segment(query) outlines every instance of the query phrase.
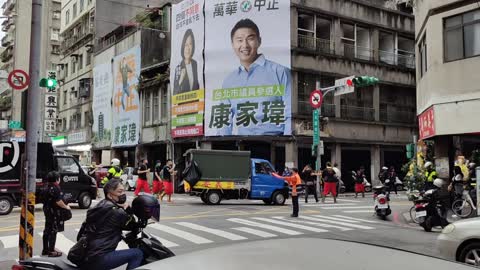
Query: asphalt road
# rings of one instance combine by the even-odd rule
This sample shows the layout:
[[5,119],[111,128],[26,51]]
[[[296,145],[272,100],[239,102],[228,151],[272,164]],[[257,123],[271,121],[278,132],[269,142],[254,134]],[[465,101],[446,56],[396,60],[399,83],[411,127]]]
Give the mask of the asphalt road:
[[[149,225],[146,230],[157,237],[178,255],[207,248],[233,244],[240,242],[279,238],[312,237],[340,239],[396,248],[437,257],[435,246],[438,232],[426,233],[418,225],[409,223],[408,210],[413,204],[407,200],[405,195],[392,196],[391,206],[393,213],[385,222],[373,215],[373,200],[370,193],[366,198],[340,197],[337,204],[333,204],[332,199],[328,197],[326,203],[315,203],[312,197],[307,205],[300,197],[300,218],[291,218],[291,200],[284,206],[268,206],[259,201],[223,201],[220,205],[212,206],[204,205],[199,198],[175,194],[173,203],[163,203],[161,207],[161,223]],[[18,256],[18,226],[20,209],[15,209],[9,216],[0,216],[0,263],[0,269],[7,269]],[[72,219],[66,223],[65,231],[58,234],[56,247],[66,253],[75,242],[77,232],[86,215],[86,210],[74,209]],[[42,247],[41,234],[43,230],[44,220],[40,205],[38,206],[36,216],[34,255],[39,256]],[[122,242],[117,249],[128,248]],[[132,199],[131,192],[128,200]]]

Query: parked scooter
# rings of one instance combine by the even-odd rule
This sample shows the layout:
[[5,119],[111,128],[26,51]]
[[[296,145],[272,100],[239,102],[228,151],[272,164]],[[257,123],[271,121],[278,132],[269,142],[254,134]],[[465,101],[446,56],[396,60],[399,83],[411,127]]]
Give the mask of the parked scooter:
[[386,220],[386,217],[391,214],[391,210],[389,204],[390,199],[386,191],[385,186],[382,185],[378,186],[374,186],[373,189],[375,205],[375,214],[383,220]]
[[447,219],[447,206],[445,202],[449,198],[448,192],[442,190],[443,180],[436,178],[433,184],[439,189],[431,189],[425,192],[422,199],[416,200],[415,203],[416,218],[419,224],[428,232],[432,231],[432,228],[437,226],[446,227],[449,223]]
[[[142,215],[137,214],[134,209],[134,213],[138,220],[137,222],[138,228],[130,232],[122,237],[124,242],[131,248],[137,248],[141,249],[144,255],[144,259],[142,265],[148,264],[156,261],[175,256],[175,254],[161,243],[158,239],[142,230],[148,225],[148,219],[142,219],[138,217]],[[31,258],[27,260],[19,261],[19,264],[12,267],[12,269],[21,270],[79,270],[80,268],[63,257],[52,258],[48,257],[40,257],[38,258]],[[137,200],[143,196],[150,196],[148,195],[141,195],[135,199],[132,203],[133,206]],[[159,213],[157,219],[159,218]]]

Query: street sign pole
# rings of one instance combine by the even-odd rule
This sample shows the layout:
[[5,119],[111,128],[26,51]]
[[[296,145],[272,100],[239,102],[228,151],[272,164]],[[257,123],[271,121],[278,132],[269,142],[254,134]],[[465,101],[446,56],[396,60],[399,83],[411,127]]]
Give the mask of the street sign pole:
[[21,212],[19,234],[19,260],[31,258],[33,253],[33,246],[35,218],[35,191],[36,187],[37,153],[37,147],[39,131],[40,113],[40,103],[41,93],[38,85],[40,77],[41,29],[42,7],[42,0],[32,0],[32,9],[30,51],[30,59],[29,66],[30,80],[27,95],[27,112],[26,155],[26,181],[22,182],[23,188],[23,200]]

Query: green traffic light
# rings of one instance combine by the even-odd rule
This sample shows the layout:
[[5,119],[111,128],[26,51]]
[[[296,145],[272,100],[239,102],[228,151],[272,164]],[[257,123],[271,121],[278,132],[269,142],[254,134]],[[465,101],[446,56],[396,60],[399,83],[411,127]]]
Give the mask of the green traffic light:
[[57,81],[55,79],[49,78],[42,78],[40,81],[39,86],[42,87],[49,88],[53,88],[57,86]]
[[375,77],[367,76],[358,76],[360,77],[355,77],[352,81],[355,87],[364,87],[374,85],[378,83],[379,81],[379,79]]

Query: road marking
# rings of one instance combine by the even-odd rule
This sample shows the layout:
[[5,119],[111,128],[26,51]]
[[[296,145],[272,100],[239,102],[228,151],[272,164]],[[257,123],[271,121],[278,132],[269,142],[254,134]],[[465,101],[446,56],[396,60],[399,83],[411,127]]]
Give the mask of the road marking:
[[264,224],[248,220],[237,218],[230,218],[226,220],[233,222],[238,223],[245,225],[262,228],[290,235],[300,235],[304,233],[296,231],[295,231],[278,227],[266,224]]
[[243,232],[248,233],[265,238],[276,237],[277,235],[267,232],[251,228],[247,227],[239,227],[231,229],[236,230]]
[[301,206],[306,207],[323,207],[340,206],[354,206],[359,204],[349,203],[344,203],[342,204],[304,204]]
[[170,227],[160,224],[156,223],[158,224],[153,224],[148,227],[155,229],[156,229],[169,234],[179,237],[194,243],[197,244],[202,244],[210,243],[214,242],[210,240],[196,235],[191,233],[187,232],[174,228]]
[[293,227],[297,229],[300,229],[315,232],[319,233],[324,232],[328,232],[328,230],[318,228],[314,227],[307,226],[299,224],[282,221],[267,218],[255,217],[253,219],[271,223],[284,226]]
[[176,224],[195,230],[210,233],[224,238],[235,241],[240,240],[245,240],[248,238],[238,235],[232,233],[217,229],[214,229],[203,226],[188,222],[176,222]]
[[153,237],[154,237],[161,242],[164,246],[168,248],[173,247],[175,247],[179,246],[179,245],[175,243],[160,237],[156,235],[153,235]]
[[[66,237],[61,233],[57,233],[57,235],[55,247],[59,249],[62,253],[67,254],[71,248],[75,243]],[[43,232],[42,232],[38,234],[41,235],[39,236],[43,237]]]
[[343,211],[341,212],[348,213],[373,213],[373,211],[371,210],[345,210],[347,211]]
[[343,199],[337,199],[337,201],[352,202],[356,202],[357,203],[362,201],[357,200]]
[[348,219],[362,222],[371,223],[379,223],[376,221],[369,220],[357,218],[347,216],[339,215],[333,215],[331,216],[342,218],[343,220]]
[[373,206],[345,206],[335,207],[330,206],[326,207],[321,207],[321,208],[326,210],[331,209],[337,210],[340,209],[364,209],[368,208],[369,209],[373,208]]
[[[305,224],[313,225],[325,228],[334,228],[338,229],[342,231],[347,231],[354,230],[351,228],[344,228],[344,227],[327,224],[315,222],[302,220],[288,220],[291,222]],[[273,217],[273,218],[285,220],[287,218],[279,216],[277,217]],[[298,217],[300,218],[304,217],[302,216]]]
[[322,216],[318,215],[314,215],[314,217],[308,217],[308,219],[317,221],[335,224],[351,227],[359,229],[364,229],[368,230],[371,229],[375,229],[372,227],[362,225],[354,224],[353,224],[345,222],[330,220]]
[[3,243],[3,247],[5,248],[9,248],[18,247],[19,243],[19,235],[12,235],[10,236],[4,236],[0,237],[0,242]]

